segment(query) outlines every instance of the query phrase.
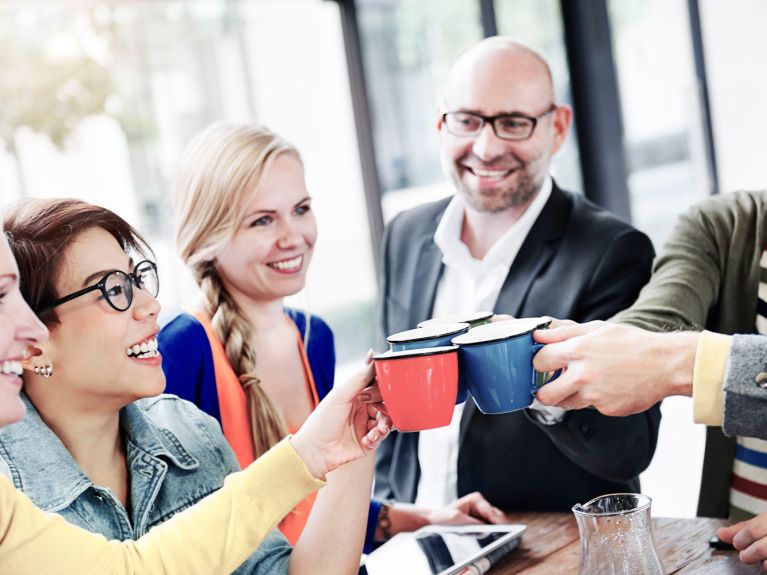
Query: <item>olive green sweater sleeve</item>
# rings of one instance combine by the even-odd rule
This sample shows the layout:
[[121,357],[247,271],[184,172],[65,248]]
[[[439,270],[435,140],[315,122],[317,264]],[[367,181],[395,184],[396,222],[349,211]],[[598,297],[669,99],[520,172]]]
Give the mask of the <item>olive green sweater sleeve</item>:
[[760,259],[767,243],[767,192],[736,192],[713,197],[692,207],[679,218],[660,255],[654,262],[651,280],[642,290],[636,302],[628,309],[614,316],[610,321],[628,324],[652,331],[708,330],[725,334],[754,333],[760,275]]
[[0,475],[0,572],[19,575],[47,573],[70,574],[126,574],[130,573],[175,574],[230,574],[257,548],[264,538],[297,503],[325,483],[314,478],[286,438],[243,471],[228,477],[223,488],[159,526],[137,541],[108,541],[102,536],[90,533],[71,525],[60,517],[40,511],[4,477]]

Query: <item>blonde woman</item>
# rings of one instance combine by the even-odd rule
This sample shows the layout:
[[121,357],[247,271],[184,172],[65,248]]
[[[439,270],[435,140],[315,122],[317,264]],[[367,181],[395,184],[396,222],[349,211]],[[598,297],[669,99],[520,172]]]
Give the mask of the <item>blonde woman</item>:
[[[181,314],[163,328],[159,338],[169,391],[190,400],[219,421],[242,467],[248,464],[290,432],[297,430],[319,401],[332,389],[335,361],[332,332],[321,318],[283,307],[283,298],[302,290],[318,233],[305,183],[302,162],[295,148],[267,129],[250,124],[221,123],[212,125],[190,142],[176,186],[177,242],[180,254],[193,273],[205,297],[193,315]],[[384,540],[397,531],[413,530],[431,523],[474,523],[503,520],[502,514],[474,492],[441,509],[425,509],[406,504],[371,502],[365,531],[368,550],[374,540]],[[328,489],[320,495],[309,520],[312,498],[305,500],[279,526],[290,542],[295,542],[306,526],[328,529],[315,515],[320,498],[326,497]],[[352,525],[347,523],[344,538],[352,533]]]
[[[218,420],[242,467],[249,464],[290,433],[295,433],[332,387],[335,362],[332,332],[321,319],[283,307],[283,298],[302,289],[318,233],[298,151],[281,138],[264,128],[248,124],[214,124],[190,142],[176,185],[177,241],[180,254],[193,273],[204,297],[192,314],[181,314],[165,326],[158,338],[169,392],[190,400]],[[305,498],[279,526],[293,545],[310,533],[319,534],[329,550],[355,550],[357,564],[366,530],[373,469],[372,457],[361,465],[343,470],[329,479],[329,487],[316,497]]]

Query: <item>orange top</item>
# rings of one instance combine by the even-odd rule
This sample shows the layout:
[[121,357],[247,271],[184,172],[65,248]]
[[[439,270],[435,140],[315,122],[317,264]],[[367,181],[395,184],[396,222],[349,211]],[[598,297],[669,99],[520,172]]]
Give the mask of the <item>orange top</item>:
[[[253,442],[251,433],[246,395],[220,341],[217,336],[209,319],[203,313],[199,312],[194,314],[203,326],[211,346],[218,399],[224,435],[235,454],[241,467],[245,468],[255,459]],[[316,491],[300,502],[279,524],[279,528],[291,545],[295,545],[303,530],[316,497]],[[313,410],[318,405],[319,399],[314,380],[300,333],[294,322],[286,316],[295,331],[306,378],[307,391]],[[298,429],[289,429],[290,433],[295,433]]]

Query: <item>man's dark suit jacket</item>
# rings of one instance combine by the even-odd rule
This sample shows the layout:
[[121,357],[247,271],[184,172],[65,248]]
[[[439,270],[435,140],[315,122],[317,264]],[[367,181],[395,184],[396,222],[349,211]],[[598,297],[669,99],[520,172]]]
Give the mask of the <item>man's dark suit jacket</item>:
[[[638,474],[648,466],[655,450],[660,419],[659,405],[635,416],[610,418],[592,409],[569,411],[562,422],[549,426],[539,423],[527,410],[501,415],[483,415],[469,398],[460,424],[458,465],[458,496],[480,490],[490,502],[504,510],[568,511],[576,502],[584,502],[600,494],[639,490]],[[581,321],[607,318],[630,305],[649,278],[654,251],[647,236],[580,196],[555,188],[515,258],[493,311],[520,317],[547,315]],[[386,229],[383,250],[382,304],[380,308],[380,326],[384,335],[414,328],[418,322],[431,317],[437,287],[443,268],[440,251],[432,238],[450,198],[399,213]],[[414,502],[419,478],[418,433],[394,433],[378,448],[374,496],[378,498]]]

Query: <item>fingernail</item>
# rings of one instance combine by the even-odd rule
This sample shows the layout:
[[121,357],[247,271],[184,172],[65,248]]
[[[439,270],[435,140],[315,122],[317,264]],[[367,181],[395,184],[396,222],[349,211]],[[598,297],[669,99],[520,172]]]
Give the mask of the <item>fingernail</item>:
[[26,360],[42,355],[43,352],[38,348],[32,345],[28,346],[25,352],[25,355],[23,359]]
[[368,392],[360,392],[357,397],[362,402],[366,402],[370,401],[372,397],[370,393]]

